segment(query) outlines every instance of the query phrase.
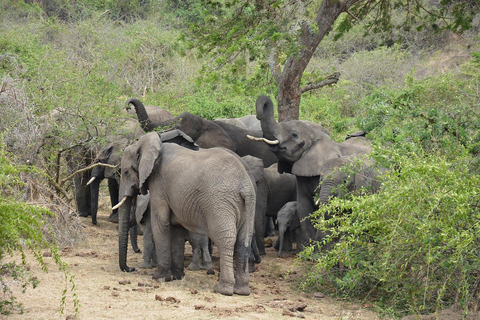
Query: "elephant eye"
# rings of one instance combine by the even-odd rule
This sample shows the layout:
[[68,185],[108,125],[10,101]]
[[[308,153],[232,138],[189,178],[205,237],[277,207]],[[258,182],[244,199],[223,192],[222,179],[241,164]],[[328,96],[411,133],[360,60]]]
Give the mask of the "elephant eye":
[[296,133],[292,133],[292,137],[293,139],[297,139],[298,138],[298,134]]

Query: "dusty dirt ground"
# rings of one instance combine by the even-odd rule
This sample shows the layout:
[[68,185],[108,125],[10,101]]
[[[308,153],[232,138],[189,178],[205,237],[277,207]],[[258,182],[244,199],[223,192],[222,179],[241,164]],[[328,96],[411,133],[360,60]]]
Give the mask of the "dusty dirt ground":
[[[212,292],[218,276],[218,256],[214,251],[213,256],[215,275],[207,275],[205,271],[187,271],[184,280],[165,283],[152,280],[153,269],[138,269],[143,255],[134,253],[129,247],[128,260],[129,265],[138,268],[134,273],[122,273],[118,266],[117,225],[107,221],[107,214],[100,214],[98,226],[93,226],[88,218],[81,218],[87,239],[86,243],[75,247],[64,248],[61,252],[62,259],[68,263],[70,272],[75,276],[76,292],[80,301],[79,319],[277,319],[283,317],[296,317],[310,319],[361,319],[366,320],[379,319],[376,314],[360,305],[321,295],[301,292],[296,281],[301,273],[300,267],[293,267],[294,254],[284,258],[277,258],[275,250],[270,247],[250,279],[251,296],[223,296]],[[67,287],[63,274],[59,272],[51,257],[44,257],[49,269],[48,275],[40,271],[34,259],[29,259],[32,273],[41,281],[36,289],[29,288],[23,295],[19,287],[14,288],[18,302],[23,303],[24,313],[5,316],[6,319],[73,319],[73,312],[71,293],[67,293],[67,306],[63,316],[59,311],[61,292]],[[191,250],[187,247],[186,266],[191,258]]]

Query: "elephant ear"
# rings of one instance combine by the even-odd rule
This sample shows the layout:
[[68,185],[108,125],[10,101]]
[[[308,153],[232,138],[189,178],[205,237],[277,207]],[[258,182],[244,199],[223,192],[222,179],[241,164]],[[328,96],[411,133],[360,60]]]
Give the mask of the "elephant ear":
[[142,194],[147,194],[147,186],[146,182],[152,171],[154,167],[155,162],[158,157],[160,153],[162,142],[159,136],[156,132],[151,132],[153,133],[148,133],[140,138],[138,142],[140,146],[137,153],[138,161],[139,183],[139,188]]
[[235,144],[225,130],[220,126],[214,122],[202,119],[202,128],[201,134],[197,137],[195,141],[200,147],[205,148],[222,147],[230,150],[235,152],[236,148]]
[[159,134],[162,142],[167,142],[174,143],[192,150],[198,151],[199,147],[191,137],[182,131],[178,129],[175,129],[170,131]]
[[310,177],[315,176],[320,176],[322,167],[325,162],[329,159],[341,157],[340,147],[334,142],[330,140],[328,136],[325,135],[325,137],[321,139],[314,141],[312,145],[309,149],[304,152],[300,159],[293,163],[292,170],[292,175]]
[[140,224],[148,207],[150,199],[150,196],[148,192],[146,195],[141,195],[137,196],[136,206],[135,217],[137,224]]

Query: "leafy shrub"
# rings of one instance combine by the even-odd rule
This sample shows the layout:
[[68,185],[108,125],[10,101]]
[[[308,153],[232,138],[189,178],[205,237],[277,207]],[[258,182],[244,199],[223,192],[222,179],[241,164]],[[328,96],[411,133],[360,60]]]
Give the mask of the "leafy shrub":
[[[0,285],[3,294],[0,300],[0,314],[8,314],[15,310],[22,310],[20,304],[16,303],[9,286],[9,279],[20,281],[24,292],[30,284],[34,289],[38,281],[26,272],[27,259],[26,250],[30,251],[44,272],[48,271],[41,251],[47,248],[59,269],[64,272],[66,282],[70,282],[76,311],[78,312],[78,300],[74,291],[75,286],[72,276],[68,274],[67,265],[61,261],[56,242],[48,239],[56,239],[49,224],[48,217],[54,214],[47,208],[29,204],[21,200],[18,195],[18,189],[22,189],[25,185],[20,176],[39,174],[33,166],[17,166],[11,160],[14,156],[6,152],[2,141],[0,145],[0,199],[0,243]],[[21,253],[21,263],[12,262],[6,263],[2,261],[7,255],[13,257],[16,252]],[[67,285],[61,297],[60,308],[62,312],[66,304]]]
[[[410,312],[421,313],[431,312],[438,308],[446,308],[458,302],[466,309],[477,303],[480,260],[478,253],[478,235],[480,231],[480,176],[473,174],[470,168],[472,157],[465,151],[453,163],[442,157],[419,153],[407,153],[393,149],[377,149],[375,156],[379,162],[396,169],[386,173],[381,190],[377,193],[362,197],[352,195],[344,199],[333,199],[329,205],[321,207],[315,215],[318,228],[332,231],[323,243],[315,243],[302,253],[302,259],[314,260],[314,267],[304,283],[305,288],[330,288],[331,292],[346,297],[376,301],[377,305],[385,311],[390,310],[398,315]],[[319,251],[314,249],[330,242],[334,244],[330,251]],[[326,212],[332,217],[328,220],[324,219]]]
[[480,66],[473,61],[465,65],[462,73],[458,75],[448,74],[420,81],[410,77],[406,79],[407,86],[399,90],[387,89],[383,88],[375,90],[360,103],[357,119],[357,125],[364,130],[371,133],[371,137],[377,139],[381,144],[393,143],[399,148],[421,148],[427,151],[453,156],[465,148],[473,154],[478,154],[480,150],[480,110],[477,106],[480,102],[480,97],[476,88],[476,84],[480,80],[478,73]]

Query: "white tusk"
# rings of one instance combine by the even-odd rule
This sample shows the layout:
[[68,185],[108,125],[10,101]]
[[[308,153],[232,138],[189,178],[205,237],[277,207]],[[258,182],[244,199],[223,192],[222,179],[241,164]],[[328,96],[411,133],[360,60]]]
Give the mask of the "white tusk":
[[127,198],[127,196],[124,196],[123,198],[118,204],[113,207],[112,206],[112,210],[118,209],[121,206],[126,202]]
[[315,205],[317,205],[318,206],[320,202],[320,198],[316,200]]
[[254,137],[250,135],[247,135],[247,136],[250,140],[259,141],[263,141],[268,144],[272,145],[276,145],[280,143],[279,142],[278,140],[269,140],[264,138],[260,138]]
[[87,182],[86,186],[90,185],[96,178],[97,177],[93,177]]

